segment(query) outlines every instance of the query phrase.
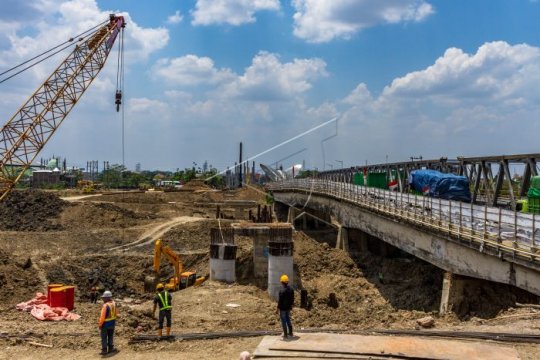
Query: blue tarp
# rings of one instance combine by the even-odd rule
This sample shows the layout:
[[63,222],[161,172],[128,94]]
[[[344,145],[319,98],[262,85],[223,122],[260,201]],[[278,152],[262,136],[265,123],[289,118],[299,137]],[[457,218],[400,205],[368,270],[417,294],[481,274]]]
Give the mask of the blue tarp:
[[443,173],[433,170],[416,170],[411,172],[409,179],[409,182],[412,188],[429,196],[450,200],[455,200],[469,202],[471,201],[469,182],[466,177]]

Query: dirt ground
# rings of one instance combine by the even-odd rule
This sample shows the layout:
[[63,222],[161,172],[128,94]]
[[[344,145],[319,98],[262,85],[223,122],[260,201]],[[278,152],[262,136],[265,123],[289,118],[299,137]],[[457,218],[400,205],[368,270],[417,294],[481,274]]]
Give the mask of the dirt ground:
[[[116,359],[141,359],[171,357],[178,359],[236,359],[242,350],[253,351],[262,338],[248,338],[127,344],[133,335],[155,333],[155,321],[152,317],[152,295],[143,292],[143,279],[152,273],[152,255],[154,238],[159,235],[182,257],[184,270],[193,270],[203,275],[208,273],[210,228],[218,225],[213,208],[206,206],[195,208],[194,203],[228,200],[254,200],[263,204],[265,195],[253,189],[218,193],[202,184],[191,184],[182,191],[112,194],[62,201],[54,193],[28,192],[14,193],[7,202],[0,204],[0,351],[0,359],[99,359],[100,342],[97,327],[100,305],[89,303],[89,289],[94,286],[112,291],[120,312],[115,341],[121,350]],[[300,309],[300,295],[292,315],[296,329],[416,329],[416,320],[429,315],[435,317],[435,329],[503,332],[540,333],[540,310],[515,307],[515,302],[538,302],[538,298],[494,284],[482,284],[469,296],[472,300],[456,313],[441,317],[437,315],[442,273],[431,265],[404,255],[386,257],[370,254],[354,257],[331,246],[332,229],[294,233],[295,288],[308,290],[310,309]],[[225,284],[208,281],[201,286],[176,292],[173,296],[173,333],[212,332],[254,330],[280,330],[274,302],[268,295],[264,286],[253,278],[252,243],[249,237],[237,237],[237,284]],[[29,300],[38,291],[43,291],[48,283],[63,283],[76,285],[76,312],[82,318],[73,322],[41,322],[14,308],[18,302]],[[523,359],[540,359],[540,346],[515,344]],[[171,276],[173,271],[166,263],[162,265],[162,276]],[[336,293],[337,308],[328,302],[329,293]],[[49,348],[31,345],[28,340],[53,346]],[[231,221],[222,219],[220,225],[225,226]]]

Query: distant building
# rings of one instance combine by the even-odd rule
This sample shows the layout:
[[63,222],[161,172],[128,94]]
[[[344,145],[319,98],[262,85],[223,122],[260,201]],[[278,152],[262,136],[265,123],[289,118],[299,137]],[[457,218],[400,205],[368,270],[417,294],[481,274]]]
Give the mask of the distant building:
[[135,172],[140,173],[141,171],[141,163],[136,163],[135,168]]
[[48,186],[56,185],[60,183],[61,172],[57,167],[53,170],[36,170],[32,172],[32,179],[31,181],[32,187],[37,188]]

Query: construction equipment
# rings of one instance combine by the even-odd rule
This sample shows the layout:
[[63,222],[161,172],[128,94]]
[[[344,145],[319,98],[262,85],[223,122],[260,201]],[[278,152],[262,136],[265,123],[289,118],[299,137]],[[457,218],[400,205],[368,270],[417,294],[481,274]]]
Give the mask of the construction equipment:
[[83,193],[93,193],[95,190],[95,185],[93,181],[89,180],[79,180],[77,183],[77,188],[81,190],[82,190]]
[[[121,49],[123,49],[123,30],[125,26],[124,17],[111,14],[109,20],[85,32],[61,45],[68,43],[62,50],[74,45],[74,49],[3,127],[0,132],[0,201],[4,199],[20,179],[52,135],[58,128],[103,67],[119,33]],[[116,104],[118,108],[120,100],[116,94]],[[120,50],[119,55],[119,63],[123,56]],[[38,63],[37,62],[24,70]],[[123,60],[121,69],[123,70]]]
[[161,257],[164,255],[174,268],[174,275],[168,282],[164,283],[166,290],[173,291],[184,289],[188,287],[201,285],[205,281],[207,280],[208,276],[197,276],[196,272],[183,272],[183,265],[179,256],[171,249],[169,245],[159,239],[155,241],[154,252],[154,256],[153,265],[154,275],[145,277],[144,286],[146,292],[154,292],[158,283],[160,282],[160,273]]

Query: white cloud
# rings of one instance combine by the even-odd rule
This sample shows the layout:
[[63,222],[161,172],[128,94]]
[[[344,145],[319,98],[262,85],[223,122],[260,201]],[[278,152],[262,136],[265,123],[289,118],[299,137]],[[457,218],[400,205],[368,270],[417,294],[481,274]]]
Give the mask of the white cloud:
[[153,74],[169,83],[181,86],[186,86],[204,84],[217,84],[232,78],[233,75],[230,69],[215,69],[213,60],[207,57],[199,57],[195,55],[187,55],[182,57],[171,59],[162,59],[158,60],[153,68]]
[[296,97],[312,88],[312,81],[327,75],[326,70],[326,63],[320,59],[295,59],[291,62],[287,63],[282,63],[276,54],[261,52],[253,58],[252,63],[245,71],[243,75],[239,76],[232,82],[224,86],[222,96],[254,101],[286,101],[292,97]]
[[179,10],[178,9],[175,13],[167,18],[167,23],[170,24],[176,24],[180,23],[183,19],[183,16],[181,15]]
[[536,135],[540,129],[537,119],[540,112],[540,96],[535,88],[540,81],[540,49],[525,44],[511,45],[505,42],[484,43],[474,54],[468,54],[457,48],[450,48],[430,66],[422,70],[409,73],[391,82],[378,97],[373,97],[365,85],[361,84],[343,100],[344,113],[339,142],[352,144],[345,152],[361,154],[372,162],[384,162],[384,154],[391,154],[395,160],[402,161],[413,155],[434,158],[445,156],[523,153],[535,152],[534,144]]
[[410,73],[400,78],[396,79],[382,91],[385,97],[402,97],[424,99],[436,99],[448,102],[467,102],[514,101],[524,98],[529,98],[535,94],[534,90],[540,79],[540,52],[538,48],[523,44],[513,46],[502,41],[483,44],[475,54],[466,54],[461,49],[453,48],[448,49],[433,65],[423,70]]
[[433,6],[423,0],[388,0],[366,1],[344,0],[293,0],[293,5],[296,10],[294,17],[294,35],[309,42],[319,43],[331,41],[335,38],[343,38],[347,39],[363,29],[380,24],[393,24],[403,22],[417,22],[421,21],[434,12]]
[[256,12],[266,10],[276,11],[280,9],[280,4],[279,0],[197,0],[195,8],[191,13],[193,17],[192,24],[197,25],[227,24],[235,26],[247,23],[252,23],[256,21],[254,16]]
[[291,62],[282,63],[278,55],[266,52],[259,52],[252,60],[251,64],[242,75],[238,75],[226,68],[216,68],[213,60],[207,57],[199,57],[195,55],[187,55],[182,57],[171,59],[164,58],[157,61],[152,72],[156,77],[171,85],[179,86],[210,85],[215,86],[213,94],[222,99],[240,99],[248,101],[287,101],[308,91],[312,86],[313,81],[327,75],[325,68],[326,64],[323,60],[315,58],[311,59],[295,59]]
[[[45,17],[33,22],[23,21],[17,23],[17,29],[27,29],[36,32],[34,36],[22,35],[12,32],[9,38],[9,46],[0,48],[0,56],[13,64],[29,56],[34,55],[52,47],[108,19],[110,12],[99,9],[95,0],[74,0],[70,1],[50,0],[41,0],[38,4],[49,4],[43,10],[48,12]],[[149,54],[164,47],[168,43],[169,35],[166,28],[144,28],[140,26],[132,19],[128,13],[121,13],[126,19],[127,24],[125,33],[126,39],[126,61],[133,62],[146,59]]]
[[130,98],[128,101],[127,108],[130,114],[139,113],[137,114],[145,113],[148,115],[152,115],[152,121],[167,118],[167,116],[155,116],[159,114],[164,115],[169,114],[169,107],[167,103],[159,100],[144,98]]

